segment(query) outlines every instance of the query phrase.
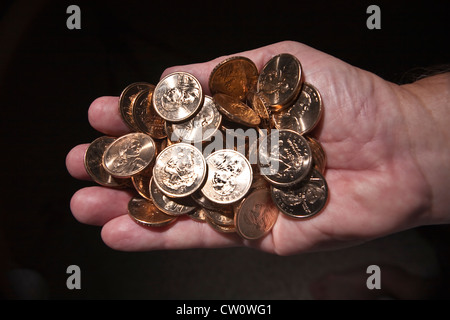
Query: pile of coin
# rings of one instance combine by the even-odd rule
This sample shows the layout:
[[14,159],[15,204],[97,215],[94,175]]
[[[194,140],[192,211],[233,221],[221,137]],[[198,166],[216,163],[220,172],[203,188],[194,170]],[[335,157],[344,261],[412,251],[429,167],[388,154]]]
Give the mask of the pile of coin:
[[208,224],[220,232],[235,232],[245,239],[260,239],[272,229],[280,212],[292,218],[308,218],[322,211],[328,199],[327,183],[323,176],[326,166],[326,155],[319,141],[309,135],[319,122],[323,113],[321,96],[316,88],[303,80],[302,67],[298,59],[291,54],[283,53],[271,58],[259,72],[252,60],[242,56],[233,56],[219,63],[211,72],[208,85],[211,95],[206,95],[198,79],[190,73],[176,72],[167,75],[155,85],[144,82],[130,84],[121,93],[118,106],[122,118],[132,132],[118,137],[102,136],[92,142],[85,153],[85,167],[92,179],[100,185],[115,188],[132,188],[137,192],[128,204],[128,214],[139,224],[151,227],[168,225],[183,216]]

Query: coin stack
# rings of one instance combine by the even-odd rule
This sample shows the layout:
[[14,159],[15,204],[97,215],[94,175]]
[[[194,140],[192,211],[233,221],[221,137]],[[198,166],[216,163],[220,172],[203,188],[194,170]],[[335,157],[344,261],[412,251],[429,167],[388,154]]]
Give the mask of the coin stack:
[[[260,72],[251,60],[242,56],[233,56],[219,63],[211,72],[208,85],[211,95],[206,95],[199,81],[191,73],[175,72],[167,75],[155,85],[144,82],[132,83],[123,90],[119,99],[119,110],[122,118],[132,132],[119,137],[103,136],[93,141],[85,152],[85,168],[93,180],[101,185],[114,188],[132,188],[137,192],[128,205],[128,214],[139,224],[150,227],[165,226],[184,216],[209,225],[220,232],[235,232],[245,239],[252,240],[261,238],[272,229],[280,212],[292,218],[308,218],[322,211],[328,199],[327,183],[323,176],[326,166],[326,155],[319,141],[308,134],[318,125],[323,113],[322,101],[318,89],[303,80],[302,68],[298,59],[291,54],[283,53],[271,58]],[[255,140],[249,138],[252,131],[258,134]]]

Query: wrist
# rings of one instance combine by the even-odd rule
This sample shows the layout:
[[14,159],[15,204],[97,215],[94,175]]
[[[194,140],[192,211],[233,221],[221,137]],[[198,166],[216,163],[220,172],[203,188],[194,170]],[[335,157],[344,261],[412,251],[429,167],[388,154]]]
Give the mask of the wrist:
[[409,146],[411,154],[424,177],[424,184],[428,185],[430,201],[430,211],[427,217],[426,224],[437,224],[450,223],[450,198],[448,194],[450,179],[450,118],[449,114],[450,98],[450,73],[444,73],[419,80],[413,83],[400,86],[401,104],[400,103],[409,137]]

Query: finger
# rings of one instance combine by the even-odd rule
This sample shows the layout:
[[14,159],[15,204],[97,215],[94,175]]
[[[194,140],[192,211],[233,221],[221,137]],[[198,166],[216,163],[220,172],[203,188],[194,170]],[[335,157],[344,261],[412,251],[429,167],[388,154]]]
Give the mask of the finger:
[[84,156],[86,151],[90,144],[82,144],[77,146],[70,150],[66,157],[66,167],[68,171],[71,176],[77,179],[84,180],[91,180],[91,179],[85,168],[84,163]]
[[104,96],[105,97],[100,97],[93,101],[89,108],[88,115],[89,122],[93,128],[99,131],[108,135],[116,136],[120,136],[130,132],[130,130],[123,120],[120,114],[118,105],[119,99],[118,97]]
[[73,196],[70,203],[70,207],[73,215],[79,221],[86,224],[100,226],[119,216],[127,214],[127,208],[129,200],[134,196],[131,192],[124,190],[118,190],[105,187],[94,186],[92,187],[88,187],[78,190]]
[[209,248],[230,247],[242,245],[241,239],[234,233],[221,233],[215,230],[205,222],[194,221],[187,217],[179,217],[176,221],[165,227],[146,227],[139,225],[128,215],[123,215],[110,221],[103,226],[101,235],[105,244],[114,249],[124,251],[142,251],[197,248]]

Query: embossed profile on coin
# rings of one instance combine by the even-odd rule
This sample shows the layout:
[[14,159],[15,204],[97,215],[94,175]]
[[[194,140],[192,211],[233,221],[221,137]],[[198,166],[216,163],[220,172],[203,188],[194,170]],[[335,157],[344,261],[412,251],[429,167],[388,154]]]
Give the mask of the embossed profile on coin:
[[142,133],[130,133],[117,139],[107,148],[103,157],[103,165],[106,171],[112,175],[118,177],[130,177],[141,172],[147,168],[153,160],[155,155],[155,143],[151,137]]
[[263,93],[272,107],[276,109],[281,109],[286,107],[292,103],[300,91],[302,84],[302,68],[300,63],[296,57],[290,54],[285,53],[272,57],[263,68],[259,76],[257,86],[257,90]]
[[278,212],[270,196],[270,191],[266,189],[258,189],[253,192],[239,204],[235,216],[235,224],[237,232],[245,239],[253,240],[261,238],[271,230],[278,217]]
[[[312,166],[312,156],[309,144],[303,136],[296,132],[291,130],[275,131],[263,139],[259,151],[259,166],[261,174],[273,185],[282,186],[290,186],[299,182],[309,173]],[[279,141],[274,141],[277,133]]]
[[205,96],[204,103],[201,109],[194,118],[185,122],[175,124],[173,122],[171,132],[173,136],[171,138],[172,141],[176,141],[180,140],[184,142],[192,143],[204,141],[208,141],[216,132],[221,124],[222,116],[217,109],[214,100],[209,96]]
[[208,176],[204,186],[201,190],[202,194],[211,201],[221,204],[227,204],[235,202],[243,198],[249,190],[252,183],[252,169],[247,159],[240,153],[236,151],[228,149],[225,149],[216,151],[207,157],[206,160],[208,167]]
[[319,171],[313,169],[310,176],[295,187],[287,189],[285,188],[278,188],[274,186],[271,187],[272,197],[276,205],[283,213],[296,218],[305,218],[310,217],[320,212],[324,207],[327,201],[328,195],[328,187],[325,179]]
[[186,120],[195,115],[199,110],[203,104],[204,96],[200,82],[191,74],[184,72],[176,72],[168,75],[158,82],[154,91],[152,99],[155,110],[165,120],[173,122],[181,122]]
[[291,107],[273,115],[275,126],[279,129],[290,129],[302,134],[306,134],[315,128],[322,116],[323,110],[321,97],[319,92],[315,87],[308,83],[304,83],[300,94],[298,98]]
[[169,146],[162,151],[157,157],[155,165],[153,169],[153,176],[156,184],[161,191],[170,197],[185,197],[195,192],[202,184],[206,175],[206,162],[201,152],[193,146],[185,143],[178,143]]

